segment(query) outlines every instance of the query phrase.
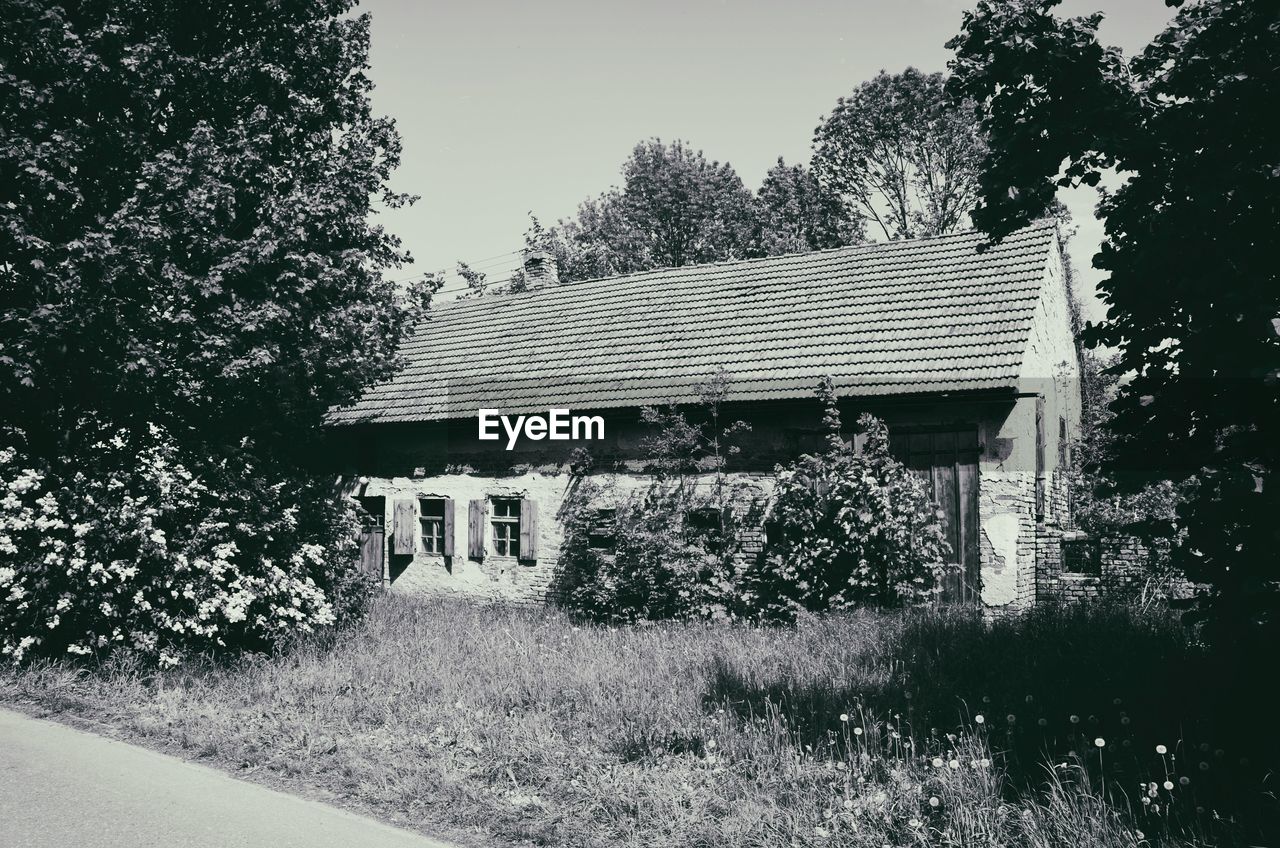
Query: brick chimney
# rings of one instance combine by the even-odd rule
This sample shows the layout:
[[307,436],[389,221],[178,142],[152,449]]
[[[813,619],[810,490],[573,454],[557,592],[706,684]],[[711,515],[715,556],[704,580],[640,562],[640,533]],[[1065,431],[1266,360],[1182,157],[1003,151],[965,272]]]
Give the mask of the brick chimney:
[[559,284],[558,268],[555,256],[551,252],[541,249],[526,249],[523,254],[522,263],[528,287],[534,288]]

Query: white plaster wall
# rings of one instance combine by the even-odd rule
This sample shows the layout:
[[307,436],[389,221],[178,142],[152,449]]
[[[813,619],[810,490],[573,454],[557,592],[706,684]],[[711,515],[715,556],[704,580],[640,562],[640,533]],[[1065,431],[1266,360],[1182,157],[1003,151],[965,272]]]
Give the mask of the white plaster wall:
[[[364,494],[385,497],[385,519],[388,550],[384,574],[392,591],[423,595],[456,595],[492,601],[535,603],[546,601],[555,577],[563,535],[559,515],[571,485],[571,474],[537,471],[513,476],[495,477],[467,474],[450,474],[418,478],[400,477],[371,479]],[[479,560],[468,557],[468,514],[470,500],[498,497],[531,498],[537,505],[538,546],[536,560],[530,561],[488,554]],[[411,557],[393,556],[389,553],[394,532],[394,501],[407,498],[414,500],[415,534],[418,534],[419,498],[451,498],[455,503],[453,558],[424,552],[418,535],[417,552]],[[646,474],[595,474],[592,480],[603,488],[602,506],[649,484]],[[726,485],[746,484],[748,497],[764,499],[772,490],[772,475],[726,474]],[[714,475],[701,475],[693,481],[699,491],[709,491],[714,484]]]
[[[388,547],[394,534],[394,501],[403,498],[414,498],[415,519],[418,514],[417,498],[451,498],[454,502],[454,556],[450,558],[422,552],[420,535],[417,540],[418,553],[411,557],[387,556],[386,574],[392,590],[418,594],[455,594],[484,599],[521,602],[543,600],[551,582],[559,555],[560,535],[555,515],[562,503],[570,477],[566,474],[530,473],[505,479],[453,474],[417,479],[403,477],[373,479],[365,494],[385,497]],[[470,500],[496,497],[529,497],[537,503],[538,555],[532,562],[497,556],[491,552],[479,561],[468,557],[468,514]]]
[[[1067,448],[1079,437],[1081,417],[1081,390],[1079,361],[1071,328],[1065,274],[1060,253],[1056,248],[1051,253],[1032,324],[1019,382],[1021,393],[1041,394],[1045,399],[1045,475],[1050,488],[1061,475],[1060,458],[1063,454],[1059,440],[1060,418],[1066,422]],[[1065,498],[1049,496],[1046,502],[1048,522],[1062,525],[1068,522]]]

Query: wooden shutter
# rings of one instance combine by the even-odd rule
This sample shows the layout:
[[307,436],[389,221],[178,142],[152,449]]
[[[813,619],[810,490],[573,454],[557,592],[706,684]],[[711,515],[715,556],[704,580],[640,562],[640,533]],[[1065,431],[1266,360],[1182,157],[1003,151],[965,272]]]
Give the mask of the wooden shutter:
[[393,553],[399,555],[411,555],[415,553],[417,523],[414,499],[397,499],[394,503],[394,530]]
[[486,518],[486,500],[482,499],[470,500],[469,506],[468,537],[468,556],[473,559],[481,559],[485,556]]
[[523,560],[537,560],[537,526],[536,503],[531,499],[524,498],[520,502],[519,558]]
[[364,573],[378,580],[382,580],[385,555],[385,527],[379,526],[362,529],[361,536],[360,569]]
[[455,502],[451,499],[443,499],[443,545],[442,554],[447,557],[452,557],[455,552],[454,540],[455,524]]

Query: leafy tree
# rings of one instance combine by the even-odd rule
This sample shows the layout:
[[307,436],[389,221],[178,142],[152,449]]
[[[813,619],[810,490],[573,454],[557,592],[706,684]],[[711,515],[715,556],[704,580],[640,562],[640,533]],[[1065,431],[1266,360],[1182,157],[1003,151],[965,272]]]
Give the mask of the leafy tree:
[[862,240],[863,220],[852,216],[840,199],[821,185],[810,171],[802,165],[786,165],[781,156],[767,174],[756,199],[756,210],[759,232],[756,238],[758,251],[765,255],[801,252],[845,246]]
[[1110,406],[1121,386],[1113,367],[1118,358],[1116,353],[1103,357],[1088,349],[1081,357],[1082,416],[1080,438],[1072,450],[1069,470],[1072,496],[1072,518],[1079,528],[1098,538],[1122,536],[1139,538],[1149,554],[1146,564],[1149,578],[1161,579],[1174,571],[1173,552],[1185,535],[1178,519],[1178,506],[1194,491],[1195,479],[1169,480],[1151,480],[1144,474],[1135,486],[1121,486],[1115,476],[1122,473],[1107,462],[1116,436],[1109,426],[1114,417]]
[[1280,482],[1276,475],[1280,444],[1280,281],[1274,254],[1280,227],[1280,125],[1273,120],[1280,52],[1276,0],[1211,0],[1186,6],[1141,54],[1129,60],[1096,40],[1101,15],[1064,19],[1052,14],[1057,0],[983,0],[965,17],[962,31],[950,44],[956,52],[950,85],[956,96],[977,101],[990,147],[981,172],[981,197],[973,216],[976,224],[997,239],[1044,212],[1060,185],[1099,183],[1105,169],[1114,168],[1127,177],[1119,190],[1104,194],[1098,208],[1107,236],[1093,264],[1108,274],[1098,287],[1108,306],[1107,319],[1085,330],[1086,342],[1120,350],[1110,372],[1127,376],[1112,407],[1110,463],[1117,488],[1134,492],[1154,476],[1197,477],[1195,493],[1177,510],[1188,537],[1181,556],[1192,577],[1213,581],[1218,624],[1273,620],[1276,603],[1275,553],[1280,543]]
[[857,87],[849,97],[839,99],[833,112],[815,132],[812,168],[821,185],[841,199],[851,211],[873,222],[888,240],[948,233],[962,227],[977,195],[978,168],[984,149],[971,104],[951,101],[945,94],[942,73],[925,74],[909,67],[901,74],[882,73]]
[[[351,0],[298,0],[268,7],[251,1],[198,5],[162,0],[51,5],[31,0],[0,0],[0,256],[0,426],[14,479],[35,472],[48,492],[86,491],[77,481],[84,456],[118,498],[145,497],[148,484],[133,469],[159,450],[167,466],[180,465],[199,483],[181,514],[192,515],[234,498],[232,491],[279,489],[273,500],[299,530],[276,534],[233,519],[198,545],[189,537],[167,555],[208,558],[214,544],[232,544],[222,582],[253,578],[280,567],[300,581],[324,579],[297,550],[322,550],[327,569],[346,555],[334,521],[313,519],[333,508],[317,478],[302,470],[326,412],[392,371],[397,344],[425,307],[438,277],[402,290],[381,272],[408,260],[397,239],[369,220],[372,213],[411,201],[386,187],[401,154],[393,122],[372,115],[367,67],[369,18],[350,15]],[[142,512],[125,517],[136,524],[108,529],[112,516],[86,509],[85,548],[65,564],[74,591],[92,597],[103,588],[85,564],[115,562],[111,539],[160,519]],[[31,576],[42,567],[30,550],[0,544],[0,576]],[[104,620],[77,624],[114,646],[120,624]],[[178,627],[160,638],[181,645],[190,631]],[[45,627],[36,636],[55,646],[61,636]],[[169,533],[196,533],[194,528],[172,523]]]
[[750,251],[754,220],[751,194],[729,164],[711,161],[679,140],[668,144],[653,138],[638,144],[622,167],[623,185],[581,205],[575,220],[561,222],[551,238],[564,281],[745,257]]

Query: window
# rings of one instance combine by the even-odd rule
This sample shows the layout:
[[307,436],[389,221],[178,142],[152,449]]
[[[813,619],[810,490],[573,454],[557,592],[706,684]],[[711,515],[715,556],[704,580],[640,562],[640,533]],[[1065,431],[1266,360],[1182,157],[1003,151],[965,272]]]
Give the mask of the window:
[[725,541],[725,516],[714,508],[708,507],[698,507],[689,511],[685,519],[686,540],[690,543],[701,547],[708,552],[715,553],[723,552]]
[[1098,540],[1084,537],[1072,539],[1063,538],[1061,552],[1061,566],[1063,572],[1093,576],[1101,576],[1102,570],[1100,544]]
[[419,499],[420,509],[421,537],[424,552],[431,554],[445,555],[445,525],[446,503],[444,499]]
[[363,511],[361,518],[363,529],[374,529],[385,528],[386,523],[385,516],[385,497],[367,496],[356,498]]
[[596,549],[610,550],[615,547],[616,539],[616,509],[610,508],[598,508],[594,512],[588,534],[588,547]]
[[520,553],[520,500],[515,498],[495,498],[492,502],[493,511],[491,519],[495,554],[501,556],[519,557]]

